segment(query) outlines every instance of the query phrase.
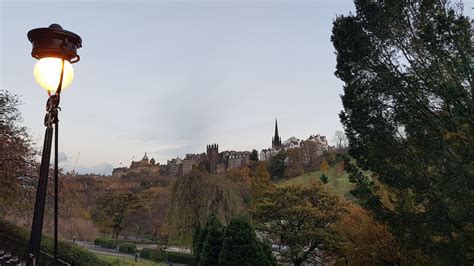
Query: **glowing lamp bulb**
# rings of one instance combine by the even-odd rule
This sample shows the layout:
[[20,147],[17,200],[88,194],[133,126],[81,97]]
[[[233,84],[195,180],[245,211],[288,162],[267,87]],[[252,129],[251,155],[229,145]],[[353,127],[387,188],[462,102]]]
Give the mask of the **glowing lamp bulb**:
[[[62,64],[62,59],[58,58],[50,57],[46,57],[40,59],[36,64],[34,68],[34,77],[38,84],[45,89],[50,92],[54,93],[58,88],[60,80]],[[71,84],[74,77],[74,71],[72,66],[69,61],[65,60],[64,63],[64,72],[61,90],[65,89]]]

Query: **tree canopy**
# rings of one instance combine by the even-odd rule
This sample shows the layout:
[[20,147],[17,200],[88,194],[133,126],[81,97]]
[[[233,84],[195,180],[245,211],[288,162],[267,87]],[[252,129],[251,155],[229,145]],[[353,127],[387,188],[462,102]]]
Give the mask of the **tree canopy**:
[[275,259],[273,257],[267,246],[258,240],[254,229],[250,223],[244,218],[238,218],[231,220],[225,230],[225,234],[224,239],[219,257],[219,265],[237,266],[242,265],[267,266],[276,265]]
[[20,125],[22,119],[19,109],[20,101],[18,97],[10,93],[6,90],[0,90],[0,199],[9,202],[8,204],[15,204],[17,198],[15,194],[20,194],[19,191],[31,185],[34,178],[37,174],[37,165],[34,160],[35,150],[31,139],[26,128]]
[[290,260],[296,265],[300,265],[305,262],[314,258],[317,249],[322,250],[332,250],[336,243],[337,235],[334,226],[342,217],[345,211],[344,204],[334,192],[329,187],[324,186],[320,181],[308,186],[290,185],[291,186],[278,187],[273,190],[267,191],[257,202],[253,213],[255,221],[258,223],[260,230],[268,234],[275,243],[283,247],[287,247],[288,251],[282,250],[281,255]]
[[124,227],[126,219],[128,218],[129,214],[133,213],[133,208],[139,201],[138,197],[134,194],[130,193],[125,193],[117,192],[110,190],[104,194],[98,197],[96,204],[97,204],[96,209],[94,210],[92,218],[102,229],[111,229],[113,238],[117,238],[119,234]]
[[243,206],[243,201],[233,183],[225,177],[219,176],[212,176],[205,172],[198,169],[193,169],[190,173],[182,177],[178,177],[171,191],[169,211],[167,216],[172,230],[175,235],[189,237],[195,228],[202,225],[210,214],[214,213],[221,221],[225,222],[238,215],[244,211]]
[[474,261],[474,162],[474,127],[473,71],[470,65],[473,48],[471,42],[472,31],[468,18],[463,15],[461,6],[445,0],[425,1],[375,1],[355,0],[356,13],[339,17],[335,20],[331,38],[337,53],[337,65],[336,76],[344,82],[343,107],[340,117],[349,141],[350,154],[355,160],[351,168],[351,180],[358,184],[354,193],[363,205],[373,211],[378,219],[388,222],[392,230],[406,249],[416,249],[451,264],[462,264]]
[[280,179],[285,177],[285,168],[286,170],[285,160],[287,159],[287,155],[285,151],[281,149],[276,155],[271,157],[270,160],[268,167],[268,172],[270,173],[270,177],[273,179]]

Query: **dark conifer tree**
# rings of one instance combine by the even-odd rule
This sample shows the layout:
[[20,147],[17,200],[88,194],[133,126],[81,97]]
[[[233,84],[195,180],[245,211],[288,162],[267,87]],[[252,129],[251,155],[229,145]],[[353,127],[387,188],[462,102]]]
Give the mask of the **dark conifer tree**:
[[325,184],[329,183],[328,182],[328,177],[324,174],[322,174],[320,178],[321,181]]
[[224,228],[219,220],[216,215],[212,214],[209,217],[205,227],[206,234],[205,238],[201,237],[201,240],[205,240],[202,242],[202,249],[200,253],[200,257],[197,265],[219,265],[218,258],[219,260],[219,255],[221,251],[224,234]]
[[331,39],[337,52],[337,66],[336,75],[345,83],[342,98],[344,109],[340,116],[349,141],[350,154],[358,165],[349,165],[350,179],[357,184],[354,195],[381,220],[388,223],[408,253],[414,250],[430,256],[433,262],[454,265],[466,265],[474,262],[474,193],[474,99],[473,46],[471,42],[472,31],[469,18],[463,15],[462,5],[445,0],[421,1],[378,0],[374,1],[355,0],[355,14],[339,17],[335,20]]
[[268,247],[265,248],[263,243],[258,240],[254,229],[244,218],[238,218],[240,219],[235,219],[230,222],[225,231],[225,236],[221,252],[219,258],[219,265],[226,265],[230,266],[247,265],[263,266],[268,265],[276,265],[276,263],[270,252]]

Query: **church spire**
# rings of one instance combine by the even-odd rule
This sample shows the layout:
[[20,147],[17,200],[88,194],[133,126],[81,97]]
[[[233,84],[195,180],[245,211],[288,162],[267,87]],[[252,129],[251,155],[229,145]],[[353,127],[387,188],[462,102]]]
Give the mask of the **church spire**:
[[278,130],[277,118],[276,120],[275,118],[275,130],[274,139],[277,140],[279,139]]
[[275,133],[273,138],[272,139],[272,148],[276,149],[280,149],[281,147],[281,138],[278,133],[278,128],[277,119],[275,119]]

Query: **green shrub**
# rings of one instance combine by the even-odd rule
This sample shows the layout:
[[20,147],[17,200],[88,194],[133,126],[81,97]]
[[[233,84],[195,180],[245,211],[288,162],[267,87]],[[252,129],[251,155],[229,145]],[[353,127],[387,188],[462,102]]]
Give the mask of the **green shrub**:
[[123,242],[122,241],[117,239],[103,238],[97,238],[94,240],[94,244],[105,248],[116,249],[119,244]]
[[108,248],[112,248],[112,249],[116,248],[116,244],[115,246],[114,243],[108,239],[104,238],[98,238],[94,240],[94,244],[103,247]]
[[182,264],[193,265],[195,265],[194,258],[194,256],[190,254],[181,253],[173,252],[166,252],[166,259],[170,262]]
[[157,249],[155,249],[143,248],[140,252],[140,257],[151,260],[156,261],[162,261],[164,260],[164,256],[165,254],[161,251]]
[[[0,219],[0,249],[4,249],[11,252],[22,260],[26,259],[28,245],[28,241],[30,236],[30,232],[22,228]],[[60,259],[74,266],[87,266],[91,265],[104,266],[110,266],[111,264],[100,259],[92,253],[81,247],[66,242],[60,241],[58,248],[58,254]],[[42,235],[41,250],[52,255],[53,251],[54,242],[52,237],[46,235]],[[39,265],[53,265],[53,261],[51,259],[47,260],[45,256],[40,256]]]
[[135,254],[136,250],[136,246],[135,244],[127,243],[123,243],[119,244],[119,252],[123,253],[134,254]]

